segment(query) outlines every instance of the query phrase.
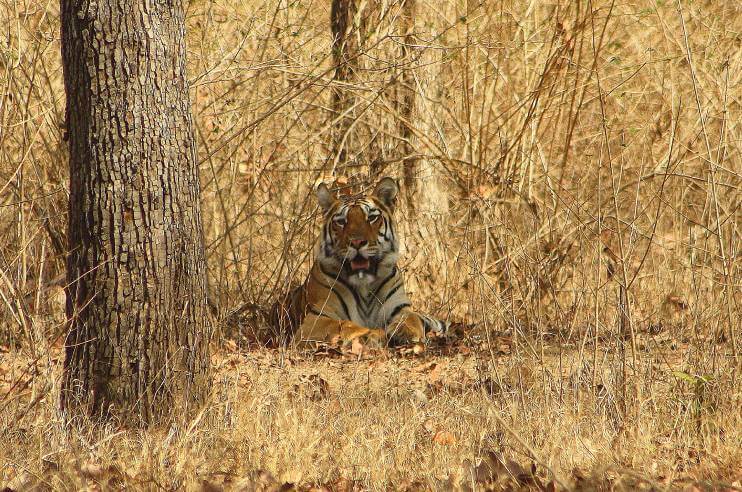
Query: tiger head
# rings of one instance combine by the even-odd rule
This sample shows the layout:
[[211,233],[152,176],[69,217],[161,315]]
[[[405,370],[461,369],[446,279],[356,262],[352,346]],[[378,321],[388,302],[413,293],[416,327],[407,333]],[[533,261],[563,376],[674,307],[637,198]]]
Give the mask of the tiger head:
[[396,198],[400,188],[392,178],[386,177],[380,180],[371,194],[365,195],[347,195],[337,196],[323,183],[317,187],[317,199],[324,213],[324,223],[318,251],[318,259],[324,270],[344,278],[352,284],[357,286],[368,285],[392,271],[398,259],[398,245],[392,219]]

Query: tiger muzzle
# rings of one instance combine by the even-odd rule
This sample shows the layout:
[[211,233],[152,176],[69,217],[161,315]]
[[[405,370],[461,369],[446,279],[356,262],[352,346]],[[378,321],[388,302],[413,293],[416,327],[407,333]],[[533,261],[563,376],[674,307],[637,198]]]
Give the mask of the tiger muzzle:
[[350,265],[351,270],[355,272],[356,271],[368,270],[370,266],[370,260],[358,254],[354,259],[351,260]]
[[375,274],[378,268],[378,260],[373,257],[367,257],[358,251],[354,256],[344,262],[344,267],[348,275],[352,275],[360,272],[366,273]]

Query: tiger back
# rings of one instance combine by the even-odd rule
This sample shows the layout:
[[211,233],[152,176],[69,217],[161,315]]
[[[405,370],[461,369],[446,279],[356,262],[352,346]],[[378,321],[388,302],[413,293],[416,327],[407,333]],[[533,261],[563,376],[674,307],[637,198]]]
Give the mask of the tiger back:
[[297,343],[327,342],[347,344],[357,340],[369,345],[384,345],[389,342],[398,343],[423,342],[429,332],[445,333],[448,323],[413,311],[405,290],[403,277],[397,266],[399,255],[399,237],[392,218],[399,189],[393,178],[385,177],[380,180],[371,194],[335,196],[324,183],[319,185],[316,192],[324,219],[311,270],[305,282],[280,299],[273,307],[270,318],[271,325],[282,340],[294,339]]

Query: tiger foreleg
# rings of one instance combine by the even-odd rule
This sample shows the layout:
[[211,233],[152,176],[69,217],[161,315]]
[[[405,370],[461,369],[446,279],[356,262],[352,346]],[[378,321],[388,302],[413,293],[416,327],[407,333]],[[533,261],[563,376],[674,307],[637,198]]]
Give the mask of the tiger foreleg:
[[305,317],[296,334],[295,339],[298,345],[304,345],[318,343],[336,343],[342,346],[347,346],[357,340],[367,346],[380,347],[386,345],[386,335],[384,329],[374,329],[363,327],[349,320],[339,320],[324,316],[320,316],[310,313]]
[[388,322],[386,330],[388,337],[399,343],[410,343],[423,342],[425,339],[425,330],[423,321],[420,315],[409,309],[404,308]]

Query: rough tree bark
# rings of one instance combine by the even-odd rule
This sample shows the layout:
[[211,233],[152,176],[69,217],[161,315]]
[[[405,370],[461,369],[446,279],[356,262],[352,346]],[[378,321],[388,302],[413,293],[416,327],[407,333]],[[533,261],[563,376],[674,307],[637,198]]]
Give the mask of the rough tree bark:
[[67,340],[61,401],[67,411],[82,410],[90,414],[153,422],[176,408],[179,413],[197,408],[210,389],[208,344],[211,332],[206,306],[207,286],[200,206],[200,189],[185,64],[184,13],[182,0],[61,0],[62,52],[67,103],[66,120],[70,153],[69,239],[67,308],[70,330]]

